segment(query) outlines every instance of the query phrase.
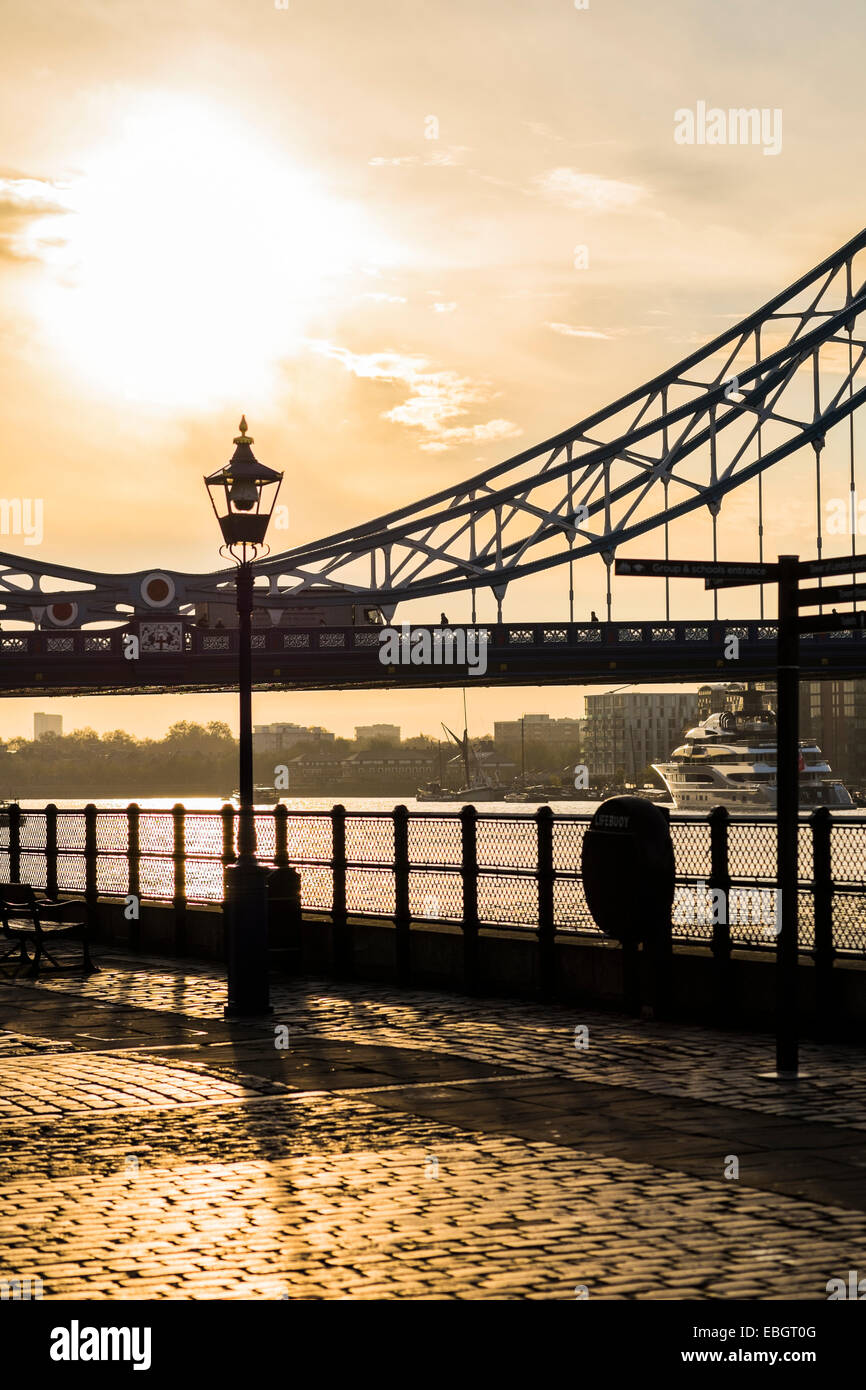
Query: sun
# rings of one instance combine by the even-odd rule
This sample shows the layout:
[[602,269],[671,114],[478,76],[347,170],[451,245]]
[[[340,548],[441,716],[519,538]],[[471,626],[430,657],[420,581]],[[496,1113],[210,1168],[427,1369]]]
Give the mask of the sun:
[[48,344],[96,388],[142,404],[208,406],[230,395],[251,404],[269,397],[275,386],[281,361],[296,350],[313,315],[362,267],[392,263],[396,250],[358,207],[335,195],[314,173],[290,161],[276,145],[219,110],[167,97],[153,97],[128,108],[103,147],[93,150],[61,192],[63,211],[40,220],[31,230],[46,264],[35,302]]

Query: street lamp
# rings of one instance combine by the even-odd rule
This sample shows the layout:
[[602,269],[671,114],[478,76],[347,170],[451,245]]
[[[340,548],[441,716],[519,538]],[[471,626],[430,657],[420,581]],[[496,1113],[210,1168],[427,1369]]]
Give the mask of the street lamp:
[[240,801],[237,861],[226,869],[226,909],[228,958],[228,1001],[224,1011],[227,1018],[270,1013],[267,947],[267,872],[255,859],[256,840],[253,805],[252,678],[251,634],[254,584],[253,563],[266,548],[265,538],[283,475],[259,463],[252,451],[253,440],[247,434],[247,421],[242,416],[233,456],[226,466],[203,479],[223,536],[221,554],[230,556],[237,566],[236,595],[238,617],[239,687],[239,781]]

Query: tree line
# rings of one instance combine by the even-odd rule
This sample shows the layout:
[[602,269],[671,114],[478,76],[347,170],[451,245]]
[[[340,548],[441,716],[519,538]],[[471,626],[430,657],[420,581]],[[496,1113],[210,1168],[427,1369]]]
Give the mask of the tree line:
[[53,799],[170,796],[229,796],[237,783],[238,744],[227,724],[214,720],[205,725],[188,721],[175,722],[162,739],[140,739],[121,729],[100,735],[90,727],[63,735],[49,733],[36,740],[16,738],[0,743],[0,792],[6,800],[37,798]]

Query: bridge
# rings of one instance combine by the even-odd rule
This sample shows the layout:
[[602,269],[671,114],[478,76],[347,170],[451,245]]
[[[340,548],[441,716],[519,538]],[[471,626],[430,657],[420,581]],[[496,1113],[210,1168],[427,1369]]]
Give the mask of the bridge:
[[[741,677],[762,677],[773,671],[775,630],[760,608],[760,619],[720,620],[716,593],[712,620],[672,620],[667,581],[663,619],[614,620],[612,581],[615,560],[632,542],[651,534],[667,558],[671,527],[703,513],[712,521],[712,558],[719,559],[718,520],[727,496],[748,487],[754,503],[754,560],[770,559],[764,504],[764,477],[805,448],[814,458],[815,551],[823,555],[825,479],[823,453],[829,432],[843,426],[849,494],[856,499],[854,417],[865,396],[866,229],[765,305],[656,378],[567,429],[462,482],[359,525],[257,562],[254,603],[272,627],[255,630],[254,681],[259,688],[337,688],[466,683],[466,669],[381,665],[376,630],[340,627],[337,609],[347,603],[375,605],[389,621],[415,601],[470,595],[472,624],[477,626],[477,595],[492,595],[496,605],[483,683],[511,684],[708,678],[727,670]],[[200,606],[233,599],[235,569],[198,574],[160,569],[113,575],[42,562],[32,557],[0,553],[0,694],[222,689],[235,683],[234,632],[198,626]],[[546,622],[508,622],[503,608],[511,586],[550,569],[564,574],[563,615]],[[863,634],[847,632],[804,639],[803,670],[817,677],[863,672]],[[601,562],[607,580],[605,621],[588,625],[575,623],[575,567]],[[285,626],[285,615],[311,602],[336,614],[316,630]],[[741,643],[737,661],[727,661],[723,648],[730,634]],[[129,659],[129,636],[137,638],[138,656]]]
[[[751,620],[650,622],[507,624],[458,629],[479,634],[485,644],[486,668],[475,673],[465,664],[387,666],[380,659],[380,628],[265,629],[253,633],[253,681],[256,689],[337,689],[559,684],[606,684],[626,676],[632,682],[726,679],[770,679],[776,672],[776,623]],[[237,681],[237,631],[208,629],[178,622],[154,623],[145,620],[106,632],[78,631],[57,635],[43,630],[0,635],[0,695],[75,694],[134,694],[225,690]],[[801,672],[805,678],[851,678],[866,669],[866,631],[850,630],[801,638]],[[137,636],[140,654],[134,661],[127,658],[129,636]],[[726,659],[732,637],[736,642],[737,659]]]

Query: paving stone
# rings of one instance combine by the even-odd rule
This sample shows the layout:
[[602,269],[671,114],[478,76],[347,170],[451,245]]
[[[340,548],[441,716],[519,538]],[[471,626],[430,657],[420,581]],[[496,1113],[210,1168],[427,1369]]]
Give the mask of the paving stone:
[[[771,1064],[770,1040],[643,1023],[583,1010],[310,980],[274,987],[275,1021],[290,1025],[290,1054],[275,1057],[272,1024],[237,1027],[221,1019],[225,981],[208,967],[108,954],[103,972],[86,980],[52,976],[0,985],[0,1273],[41,1272],[48,1298],[574,1298],[575,1285],[586,1284],[592,1298],[826,1298],[826,1280],[866,1264],[866,1076],[856,1051],[811,1045],[803,1050],[814,1081],[790,1091],[758,1079]],[[740,1156],[740,1180],[725,1181],[722,1163],[729,1152]],[[574,1023],[590,1026],[590,1049],[573,1049]]]

